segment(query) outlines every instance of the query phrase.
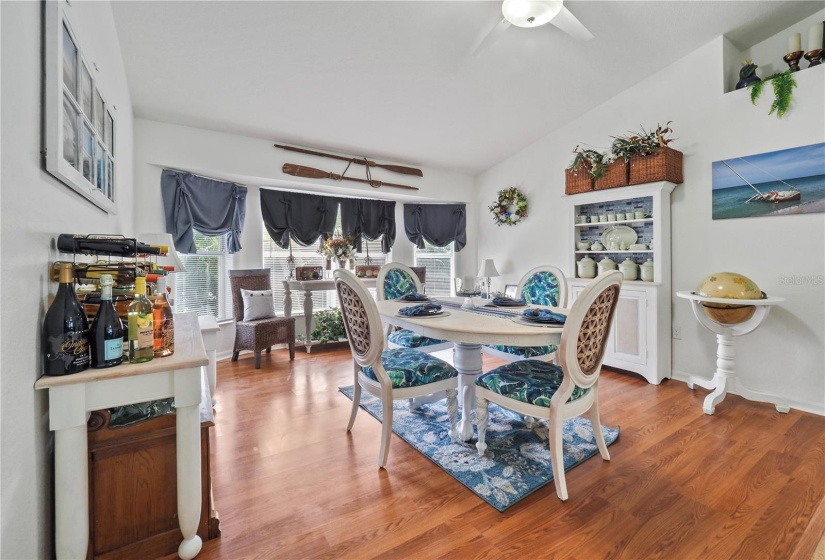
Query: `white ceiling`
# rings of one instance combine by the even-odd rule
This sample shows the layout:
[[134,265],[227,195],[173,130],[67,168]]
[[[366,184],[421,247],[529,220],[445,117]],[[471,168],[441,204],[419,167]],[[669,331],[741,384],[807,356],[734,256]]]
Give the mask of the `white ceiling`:
[[151,119],[397,162],[479,173],[723,33],[751,45],[822,8],[823,2],[687,1],[573,1],[564,3],[596,37],[587,43],[574,40],[551,25],[533,29],[510,28],[497,43],[476,57],[469,56],[473,46],[501,17],[500,2],[448,1],[306,1],[113,2],[113,9],[136,116]]

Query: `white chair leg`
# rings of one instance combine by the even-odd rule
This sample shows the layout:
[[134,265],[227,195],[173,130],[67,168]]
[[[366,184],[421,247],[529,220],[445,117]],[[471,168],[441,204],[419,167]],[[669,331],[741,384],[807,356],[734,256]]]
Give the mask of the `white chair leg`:
[[382,427],[381,446],[379,452],[378,463],[379,467],[384,468],[387,462],[389,452],[390,442],[392,432],[393,402],[390,390],[384,390],[382,397]]
[[601,428],[600,418],[598,406],[598,400],[596,399],[591,406],[588,414],[592,424],[594,436],[601,455],[604,460],[610,460],[610,456],[607,447]]
[[457,427],[458,414],[457,389],[446,389],[447,400],[447,404],[450,426],[449,436],[452,442],[457,442],[459,438]]
[[[486,441],[486,431],[489,419],[488,416],[488,401],[485,399],[477,395],[476,398],[477,422],[478,434],[478,440],[476,447],[480,456],[483,456],[487,448]],[[464,415],[468,413],[468,411],[464,411]]]
[[555,411],[551,411],[549,426],[549,443],[553,473],[558,497],[562,500],[567,500],[568,497],[565,478],[563,450],[563,435],[562,431],[563,425],[563,420]]
[[347,432],[351,431],[360,405],[361,391],[362,391],[361,386],[357,379],[354,385],[352,408],[350,417],[349,422],[347,426]]

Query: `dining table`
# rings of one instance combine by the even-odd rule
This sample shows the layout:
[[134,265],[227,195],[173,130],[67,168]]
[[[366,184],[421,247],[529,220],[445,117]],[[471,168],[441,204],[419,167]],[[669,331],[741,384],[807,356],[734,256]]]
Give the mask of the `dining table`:
[[[423,316],[406,316],[399,313],[399,309],[418,304],[414,302],[395,300],[377,301],[378,310],[383,322],[432,338],[452,341],[454,345],[454,366],[459,374],[459,404],[463,412],[457,428],[462,441],[469,441],[473,436],[471,413],[475,398],[475,379],[482,374],[482,345],[534,346],[556,345],[560,343],[563,325],[532,323],[521,318],[523,311],[529,307],[497,307],[487,300],[477,300],[473,308],[462,308],[467,303],[464,297],[438,297],[431,300],[442,305],[442,314]],[[531,305],[567,315],[568,309]]]

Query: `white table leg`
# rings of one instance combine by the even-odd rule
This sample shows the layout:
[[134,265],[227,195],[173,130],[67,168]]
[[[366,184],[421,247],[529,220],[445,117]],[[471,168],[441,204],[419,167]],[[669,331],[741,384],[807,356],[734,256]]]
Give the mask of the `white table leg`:
[[176,408],[176,423],[177,430],[176,439],[177,461],[177,505],[180,528],[184,538],[179,546],[178,553],[181,559],[190,560],[198,554],[202,546],[202,539],[196,534],[201,514],[201,482],[199,412],[197,405]]
[[56,506],[55,517],[56,555],[58,559],[85,559],[89,543],[88,480],[88,454],[87,427],[85,421],[82,425],[55,430],[55,498]]
[[459,374],[459,399],[462,409],[461,419],[458,426],[459,437],[464,441],[469,441],[473,436],[473,427],[471,413],[473,409],[475,400],[475,378],[482,374],[482,357],[480,344],[455,343],[454,350],[454,365]]
[[311,353],[311,326],[313,311],[312,292],[307,289],[304,293],[304,309],[305,331],[306,349],[307,353]]

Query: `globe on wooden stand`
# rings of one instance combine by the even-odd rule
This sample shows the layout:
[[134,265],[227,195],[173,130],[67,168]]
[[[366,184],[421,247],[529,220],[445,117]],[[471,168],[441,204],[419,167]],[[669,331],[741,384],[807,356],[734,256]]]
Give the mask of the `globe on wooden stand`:
[[[752,280],[738,273],[726,272],[712,274],[703,279],[695,291],[696,295],[711,298],[719,298],[735,300],[749,300],[764,299],[766,296]],[[707,316],[715,322],[725,325],[734,325],[746,322],[755,314],[756,308],[752,305],[744,305],[733,303],[729,304],[702,302],[703,307]]]

